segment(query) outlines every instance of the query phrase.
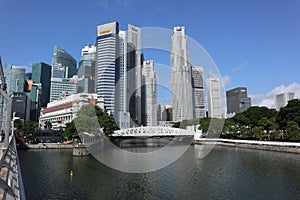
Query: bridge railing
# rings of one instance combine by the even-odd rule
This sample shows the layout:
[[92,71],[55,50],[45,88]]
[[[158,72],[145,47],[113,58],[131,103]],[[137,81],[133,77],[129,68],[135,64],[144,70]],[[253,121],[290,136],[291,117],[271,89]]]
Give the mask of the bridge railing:
[[1,169],[0,174],[0,199],[7,200],[15,199],[18,200],[24,200],[26,199],[24,187],[22,177],[20,166],[17,149],[16,146],[15,137],[11,135],[10,140],[8,146],[7,146],[2,155],[0,162]]
[[169,127],[161,126],[142,126],[140,127],[136,127],[114,131],[115,132],[111,135],[114,137],[131,136],[139,137],[156,136],[193,136],[195,133],[193,131],[182,129]]

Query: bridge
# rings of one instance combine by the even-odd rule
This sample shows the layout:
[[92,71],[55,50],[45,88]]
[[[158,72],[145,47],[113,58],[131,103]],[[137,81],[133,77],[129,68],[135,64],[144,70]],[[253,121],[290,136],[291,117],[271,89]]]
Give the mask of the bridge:
[[6,87],[6,82],[3,71],[2,67],[1,56],[0,59],[0,119],[0,132],[4,131],[5,134],[4,141],[0,140],[0,159],[1,157],[0,164],[0,199],[7,200],[22,200],[26,199],[19,161],[15,138],[14,136],[11,117],[11,102],[12,104],[11,97],[7,94]]
[[157,137],[176,136],[194,136],[195,132],[188,130],[163,126],[143,126],[139,127],[136,127],[118,130],[113,132],[112,136],[115,137]]

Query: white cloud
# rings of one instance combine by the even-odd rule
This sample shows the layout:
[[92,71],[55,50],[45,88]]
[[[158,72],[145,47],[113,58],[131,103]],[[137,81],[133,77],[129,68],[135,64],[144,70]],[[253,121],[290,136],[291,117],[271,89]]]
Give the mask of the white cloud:
[[236,67],[232,69],[232,73],[234,73],[244,68],[248,65],[248,61],[244,62],[246,63],[241,64],[241,65]]
[[224,86],[225,87],[229,86],[231,83],[231,77],[228,75],[226,75],[222,77],[222,79]]
[[275,108],[274,99],[275,95],[283,93],[291,92],[295,92],[295,94],[296,98],[300,98],[300,84],[295,82],[287,86],[281,85],[275,88],[269,92],[265,94],[249,95],[252,99],[252,104],[254,105],[261,106],[265,106],[269,108]]

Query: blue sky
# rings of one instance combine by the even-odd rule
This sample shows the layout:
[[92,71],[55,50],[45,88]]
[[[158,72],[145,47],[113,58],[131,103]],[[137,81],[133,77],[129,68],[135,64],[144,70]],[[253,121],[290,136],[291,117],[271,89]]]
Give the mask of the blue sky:
[[175,26],[182,25],[186,27],[186,34],[203,46],[215,62],[224,78],[226,89],[230,89],[239,86],[247,86],[248,94],[252,96],[254,104],[273,106],[273,96],[277,93],[293,90],[299,98],[300,88],[300,61],[299,57],[300,49],[300,1],[296,0],[218,0],[182,1],[162,0],[158,1],[118,0],[88,0],[84,1],[76,0],[60,0],[46,1],[28,0],[24,1],[8,0],[0,0],[0,53],[2,57],[2,61],[15,65],[30,67],[32,63],[43,61],[50,64],[54,45],[58,45],[79,60],[81,49],[84,45],[95,42],[96,36],[96,25],[110,21],[119,21],[120,29],[127,30],[127,24],[130,23],[142,27],[161,27],[171,29]]

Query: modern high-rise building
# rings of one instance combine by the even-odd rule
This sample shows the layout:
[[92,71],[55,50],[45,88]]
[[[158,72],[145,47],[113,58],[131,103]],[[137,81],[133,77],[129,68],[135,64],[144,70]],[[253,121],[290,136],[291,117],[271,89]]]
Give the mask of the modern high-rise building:
[[57,46],[54,46],[54,50],[52,60],[52,77],[57,78],[70,78],[77,74],[76,64],[76,60],[67,52],[61,48]]
[[119,27],[118,22],[109,22],[111,23],[101,24],[97,26],[96,54],[96,65],[95,70],[96,74],[95,81],[95,85],[96,93],[104,98],[104,102],[106,110],[112,115],[115,115],[115,86],[117,82],[119,75],[119,58],[118,60],[119,54],[119,38],[118,40]]
[[51,78],[51,82],[50,97],[50,102],[52,102],[59,99],[64,96],[72,94],[75,94],[77,91],[77,76],[73,76],[73,78]]
[[5,65],[4,76],[6,77],[7,83],[7,88],[8,94],[12,94],[14,92],[24,92],[25,81],[26,77],[26,69],[25,67],[17,66],[12,66],[7,64]]
[[19,117],[21,120],[28,121],[30,117],[30,101],[25,92],[13,92],[12,95],[12,102],[11,115],[12,117],[14,112],[15,113],[15,117]]
[[158,121],[172,121],[172,116],[171,112],[172,110],[172,106],[168,104],[160,104],[158,107]]
[[144,61],[142,69],[142,109],[142,124],[146,126],[156,126],[158,123],[158,118],[157,120],[158,112],[157,96],[156,85],[157,87],[156,71],[154,66],[154,62],[155,61],[152,60],[148,61]]
[[240,113],[245,111],[249,108],[251,107],[251,99],[247,94],[247,88],[245,87],[238,87],[231,90],[227,91],[226,91],[227,109],[227,113],[236,113],[234,114]]
[[222,118],[222,114],[221,99],[220,83],[220,79],[218,78],[209,78],[206,80],[208,95],[208,117],[215,118]]
[[280,111],[280,108],[285,107],[288,103],[288,101],[295,99],[295,93],[293,92],[287,92],[289,93],[284,93],[276,95],[275,98],[275,106],[277,111]]
[[135,124],[140,125],[142,120],[142,106],[141,98],[142,76],[142,71],[143,57],[141,53],[141,29],[138,27],[130,24],[128,25],[127,50],[127,73],[126,77],[127,95],[126,99],[127,103],[127,112],[129,112],[134,125]]
[[96,46],[91,45],[87,45],[82,49],[81,58],[79,64],[78,74],[77,92],[80,93],[84,92],[87,93],[94,93],[95,89],[95,70]]
[[33,121],[38,121],[38,119],[41,107],[45,107],[48,105],[46,104],[50,102],[50,92],[51,72],[51,66],[45,63],[42,62],[38,63],[34,63],[32,66],[32,79],[34,84],[33,85],[30,92],[26,94],[29,98],[31,103],[30,110],[30,120]]
[[126,31],[119,31],[118,37],[119,51],[119,55],[117,59],[119,64],[119,73],[116,74],[115,97],[115,114],[114,118],[120,129],[129,128],[130,126],[130,113],[128,112],[127,97],[127,36]]
[[193,93],[194,111],[194,117],[197,118],[202,118],[206,117],[205,97],[204,82],[204,68],[202,67],[193,66],[192,69],[192,81]]
[[172,101],[173,121],[179,121],[191,119],[194,117],[193,106],[193,97],[192,93],[193,93],[191,77],[191,69],[187,44],[187,39],[185,33],[185,27],[174,27],[172,38],[171,64],[172,78]]
[[115,103],[115,108],[116,112],[126,112],[127,108],[126,99],[126,93],[127,89],[126,85],[127,69],[127,46],[126,31],[119,31],[119,43],[120,49],[118,58],[119,66],[119,72],[117,77],[116,78],[116,90],[115,94],[116,96]]

